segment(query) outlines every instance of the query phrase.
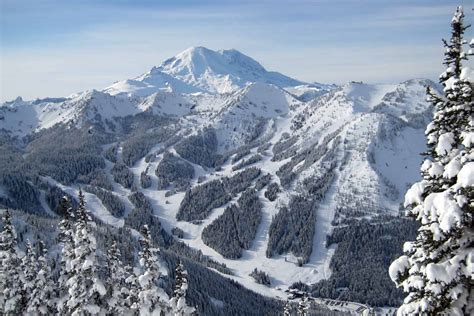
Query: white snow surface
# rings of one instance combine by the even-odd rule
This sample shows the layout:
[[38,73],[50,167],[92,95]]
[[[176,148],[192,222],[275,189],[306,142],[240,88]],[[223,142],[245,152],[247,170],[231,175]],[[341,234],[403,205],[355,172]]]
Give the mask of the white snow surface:
[[4,129],[14,135],[20,136],[24,136],[31,133],[50,128],[58,124],[63,124],[72,123],[79,127],[84,122],[97,119],[99,116],[102,120],[136,114],[140,112],[139,108],[132,100],[121,98],[117,98],[105,93],[93,90],[82,93],[72,98],[59,102],[40,102],[30,101],[26,102],[19,98],[12,102],[6,103],[0,106],[0,130]]
[[460,186],[465,188],[474,186],[474,162],[468,162],[470,163],[466,163],[458,173],[457,182]]
[[408,257],[406,256],[400,256],[400,257],[393,261],[390,266],[389,269],[389,274],[392,280],[397,278],[399,274],[403,271],[409,266]]
[[311,84],[306,84],[295,86],[289,86],[285,88],[288,92],[296,96],[301,100],[307,102],[312,100],[319,96],[320,96],[328,92],[337,88],[337,85],[332,84],[309,83]]

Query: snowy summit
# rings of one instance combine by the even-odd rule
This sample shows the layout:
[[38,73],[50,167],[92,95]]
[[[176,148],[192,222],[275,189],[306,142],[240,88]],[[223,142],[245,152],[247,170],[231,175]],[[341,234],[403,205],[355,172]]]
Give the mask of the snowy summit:
[[228,93],[243,87],[252,82],[262,82],[276,85],[280,87],[292,87],[305,84],[304,83],[276,72],[269,72],[255,60],[234,49],[214,51],[204,47],[192,47],[167,60],[157,67],[153,67],[149,72],[133,79],[118,82],[108,87],[104,91],[113,95],[124,94],[146,96],[158,91],[171,91],[181,93],[203,92],[212,93]]

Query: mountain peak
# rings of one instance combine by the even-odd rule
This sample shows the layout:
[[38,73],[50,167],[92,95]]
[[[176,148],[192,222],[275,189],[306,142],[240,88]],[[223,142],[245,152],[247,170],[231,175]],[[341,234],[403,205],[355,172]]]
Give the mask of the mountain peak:
[[171,91],[181,93],[204,92],[213,94],[218,93],[229,93],[244,87],[253,82],[260,82],[272,84],[281,87],[297,86],[305,83],[275,72],[269,72],[257,61],[235,49],[221,50],[216,51],[200,46],[188,48],[175,56],[166,60],[159,67],[154,67],[148,72],[134,79],[118,82],[104,90],[112,94],[132,94],[146,96],[158,91]]
[[3,106],[10,106],[14,107],[16,105],[23,104],[24,102],[24,101],[21,96],[16,97],[16,98],[9,101],[5,101],[2,105],[0,102],[0,107]]
[[211,54],[216,52],[212,50],[203,46],[191,46],[176,56],[183,55],[204,54]]
[[211,75],[223,76],[230,75],[240,78],[249,73],[264,75],[267,72],[265,68],[255,60],[235,49],[223,50],[216,51],[200,46],[189,48],[162,63],[157,69],[168,74],[173,75],[184,76],[188,78],[193,78],[197,80],[201,75],[208,73]]
[[[214,51],[205,47],[199,46],[194,46],[188,48],[170,59],[173,60],[182,60],[191,63],[199,61],[199,59],[203,60],[215,58],[217,53]],[[160,68],[164,66],[165,62],[160,67]]]
[[83,100],[90,101],[94,99],[97,99],[102,100],[102,99],[110,97],[110,95],[101,91],[99,91],[95,89],[90,89],[92,90],[87,90],[83,92],[72,98],[72,100]]

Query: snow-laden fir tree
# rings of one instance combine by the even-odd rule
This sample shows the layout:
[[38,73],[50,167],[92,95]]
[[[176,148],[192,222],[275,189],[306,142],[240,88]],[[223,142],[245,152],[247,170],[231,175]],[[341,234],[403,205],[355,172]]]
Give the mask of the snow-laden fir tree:
[[463,50],[463,34],[466,28],[463,24],[464,13],[460,7],[455,12],[452,22],[452,36],[449,42],[445,41],[445,63],[448,69],[439,77],[444,89],[444,95],[436,95],[433,90],[429,90],[429,99],[435,107],[434,121],[426,129],[429,156],[421,166],[422,181],[414,184],[408,191],[405,198],[405,205],[408,214],[420,222],[421,226],[415,241],[404,243],[404,255],[392,262],[389,272],[392,280],[408,294],[398,311],[398,315],[472,315],[474,300],[473,288],[474,234],[473,227],[474,193],[473,189],[474,181],[474,125],[473,98],[471,84],[467,77],[467,71],[461,62],[467,58],[468,53]]
[[23,278],[22,279],[23,289],[22,293],[24,301],[23,305],[27,307],[29,300],[30,302],[31,294],[33,292],[35,280],[38,269],[36,252],[33,246],[29,240],[27,240],[25,254],[21,260],[21,269]]
[[310,304],[308,296],[306,292],[304,292],[303,295],[300,300],[298,305],[298,309],[297,311],[299,316],[304,316],[308,315]]
[[467,27],[463,25],[464,14],[462,8],[458,6],[452,21],[452,35],[450,41],[443,40],[445,48],[445,55],[444,64],[447,66],[446,71],[441,74],[440,81],[444,88],[444,96],[439,96],[432,87],[428,87],[428,100],[434,105],[435,109],[433,120],[427,127],[426,131],[428,147],[428,153],[433,159],[427,161],[425,168],[422,168],[422,174],[425,180],[428,180],[427,187],[430,191],[442,191],[450,185],[454,184],[455,178],[446,176],[442,174],[444,167],[452,160],[451,149],[451,143],[460,143],[460,126],[466,126],[469,121],[470,113],[472,113],[471,101],[472,95],[471,83],[467,78],[468,73],[467,68],[462,65],[463,60],[467,60],[467,56],[471,53],[463,50],[463,45],[467,42],[462,38]]
[[12,218],[9,211],[5,210],[3,214],[3,229],[0,235],[0,314],[11,315],[21,314],[24,309],[24,300],[22,279],[21,262],[16,250],[17,237],[15,229],[12,223]]
[[52,315],[56,313],[56,308],[55,285],[52,278],[51,270],[47,258],[47,250],[45,245],[42,241],[38,241],[38,270],[35,277],[31,294],[30,294],[27,306],[27,313],[33,315]]
[[172,297],[170,300],[170,305],[172,309],[173,316],[184,316],[191,315],[195,312],[195,308],[191,307],[186,304],[186,293],[188,286],[187,276],[187,272],[184,268],[183,264],[180,261],[175,270],[175,286]]
[[144,225],[142,231],[142,237],[140,241],[141,247],[139,254],[142,272],[138,279],[140,285],[139,300],[139,306],[140,316],[152,315],[169,314],[168,296],[163,289],[158,286],[158,283],[161,275],[160,270],[160,265],[157,256],[158,249],[154,248],[153,245],[150,232],[148,225]]
[[285,316],[290,316],[291,314],[291,306],[289,301],[287,300],[284,307],[283,314]]
[[125,281],[125,269],[121,260],[121,254],[116,242],[117,241],[113,241],[110,247],[107,252],[107,265],[108,275],[106,284],[107,292],[106,301],[108,314],[109,313],[113,314],[111,315],[123,314],[125,309],[125,300],[126,296]]
[[106,289],[97,275],[97,270],[98,266],[96,254],[96,241],[91,228],[91,220],[85,205],[85,198],[81,190],[79,192],[79,203],[76,215],[76,219],[73,238],[74,246],[74,258],[71,263],[71,268],[70,275],[67,282],[68,292],[69,295],[66,302],[67,307],[72,315],[81,315],[85,314],[94,315],[98,315],[101,311],[101,299],[106,293]]
[[138,315],[139,311],[139,301],[140,285],[138,281],[138,278],[132,266],[127,265],[125,269],[126,270],[125,289],[126,289],[125,294],[125,300],[124,304],[128,311],[132,315]]
[[69,296],[69,288],[67,283],[71,275],[72,267],[72,263],[75,257],[74,250],[74,225],[73,227],[74,214],[71,202],[67,196],[65,196],[61,199],[60,206],[60,211],[64,217],[59,223],[59,231],[58,240],[62,247],[61,251],[60,268],[58,283],[58,294],[59,298],[57,307],[60,314],[68,314],[69,312],[67,305],[65,304],[68,300]]

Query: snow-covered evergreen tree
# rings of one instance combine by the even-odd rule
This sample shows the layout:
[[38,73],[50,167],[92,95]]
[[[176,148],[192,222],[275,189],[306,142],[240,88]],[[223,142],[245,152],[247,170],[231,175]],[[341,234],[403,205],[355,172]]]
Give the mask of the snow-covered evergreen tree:
[[130,265],[125,268],[127,276],[125,280],[125,306],[131,315],[138,315],[139,309],[139,298],[140,286],[137,275],[136,276],[134,269]]
[[60,264],[60,270],[58,282],[58,295],[59,297],[57,309],[62,314],[67,314],[69,311],[66,303],[69,297],[69,288],[67,282],[71,276],[72,264],[75,256],[74,251],[74,225],[73,227],[74,213],[72,207],[71,202],[67,196],[65,196],[61,199],[60,206],[60,210],[64,217],[59,223],[59,234],[58,239],[62,246]]
[[85,205],[85,198],[81,190],[79,193],[79,205],[76,214],[76,221],[74,227],[74,258],[71,263],[71,267],[70,276],[67,282],[69,296],[66,302],[67,307],[72,315],[82,315],[84,314],[97,315],[101,312],[101,298],[106,294],[106,290],[103,284],[97,275],[96,241],[91,228],[91,220]]
[[22,279],[21,262],[16,250],[17,237],[15,229],[12,223],[12,218],[10,213],[7,209],[3,214],[3,229],[0,235],[0,314],[11,315],[21,314],[24,309],[24,300]]
[[416,241],[404,243],[404,255],[392,262],[389,273],[393,281],[408,294],[398,311],[399,315],[441,314],[450,315],[473,315],[474,296],[473,291],[474,233],[473,229],[474,197],[474,154],[473,150],[474,138],[474,126],[473,97],[471,83],[467,80],[466,71],[462,64],[468,54],[463,49],[463,34],[466,28],[463,24],[464,15],[461,7],[458,7],[452,21],[452,36],[449,42],[445,41],[445,62],[447,69],[439,78],[444,88],[444,95],[440,96],[429,90],[429,99],[435,107],[434,121],[429,124],[426,131],[429,157],[423,162],[421,169],[423,180],[413,185],[408,191],[405,198],[405,205],[408,214],[420,222],[421,226]]
[[283,314],[285,316],[290,316],[291,314],[291,306],[289,301],[287,300],[284,307]]
[[140,258],[140,265],[142,268],[142,272],[138,279],[140,285],[139,300],[139,305],[140,315],[159,315],[162,313],[169,313],[168,296],[163,289],[158,286],[158,283],[161,275],[160,271],[160,267],[157,256],[158,249],[154,248],[152,242],[149,226],[144,224],[142,231],[142,237],[140,241],[141,246],[141,250],[139,254]]
[[306,292],[304,292],[299,302],[298,309],[298,315],[300,316],[304,316],[308,315],[310,304],[308,296]]
[[182,316],[191,315],[195,312],[195,308],[191,307],[186,304],[186,293],[188,286],[187,276],[187,272],[184,268],[183,264],[180,262],[177,266],[175,270],[175,282],[176,280],[175,286],[172,297],[170,301],[170,305],[172,309],[173,316]]
[[108,276],[106,285],[107,291],[107,296],[106,300],[107,306],[107,312],[113,315],[122,314],[124,313],[125,305],[125,269],[122,263],[121,258],[121,254],[116,242],[114,240],[107,253],[107,262]]
[[26,245],[26,250],[24,255],[21,261],[21,268],[23,279],[22,277],[23,291],[23,297],[24,301],[23,305],[27,306],[31,298],[31,295],[33,291],[35,283],[36,275],[38,271],[37,258],[36,252],[33,246],[29,240],[27,240]]
[[56,303],[55,290],[54,292],[55,285],[52,279],[51,269],[48,263],[47,256],[47,250],[43,242],[39,240],[38,245],[38,270],[34,279],[34,283],[31,294],[30,294],[27,306],[27,313],[34,315],[53,315],[56,311]]
[[435,111],[433,120],[427,127],[426,131],[428,147],[428,154],[432,159],[427,159],[422,170],[423,177],[427,181],[427,189],[431,191],[442,191],[448,186],[454,184],[455,178],[443,175],[444,168],[452,159],[451,151],[453,143],[460,143],[460,126],[464,126],[468,123],[470,115],[472,112],[471,102],[472,94],[471,84],[467,78],[466,68],[462,67],[462,61],[467,59],[469,52],[463,50],[463,45],[467,42],[463,39],[463,35],[467,27],[463,25],[464,14],[462,8],[458,7],[454,15],[452,22],[452,35],[449,42],[444,40],[445,52],[445,59],[444,64],[447,66],[446,71],[441,74],[440,81],[444,88],[444,96],[439,96],[432,87],[428,87],[428,100],[434,105]]

